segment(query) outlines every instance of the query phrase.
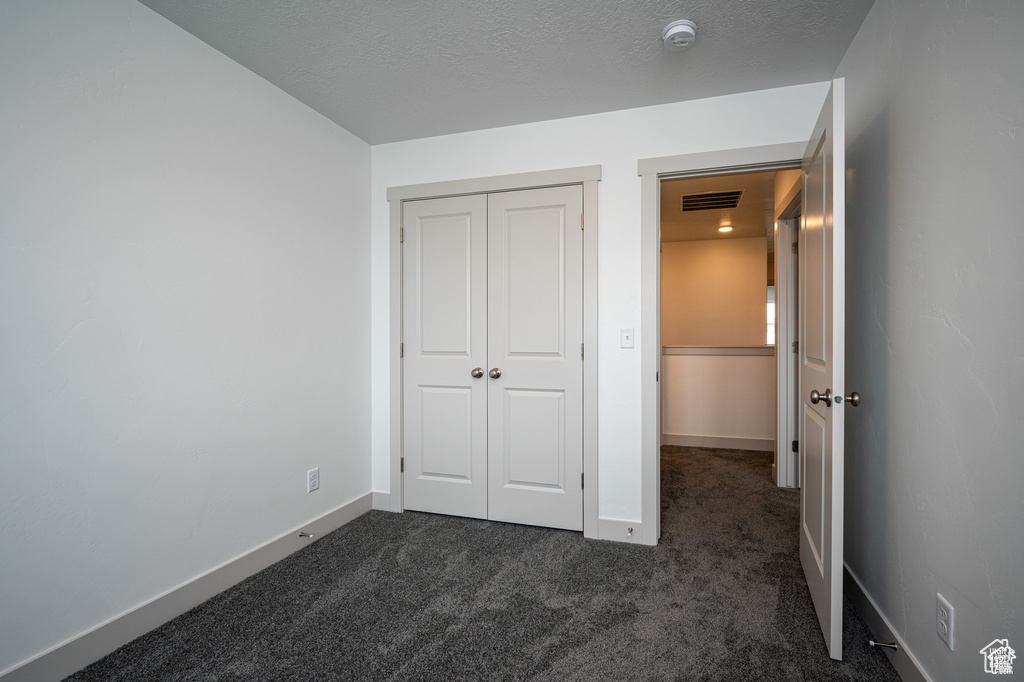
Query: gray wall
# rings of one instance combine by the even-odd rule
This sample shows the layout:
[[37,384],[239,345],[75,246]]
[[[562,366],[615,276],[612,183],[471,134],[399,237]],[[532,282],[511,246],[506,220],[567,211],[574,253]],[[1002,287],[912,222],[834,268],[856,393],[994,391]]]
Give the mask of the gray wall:
[[[847,386],[862,393],[864,403],[847,414],[846,563],[927,673],[935,680],[983,679],[981,648],[996,638],[1008,637],[1024,660],[1024,635],[1019,624],[1024,600],[1024,253],[1024,45],[1024,4],[1017,0],[941,3],[930,0],[878,0],[836,73],[848,81]],[[936,592],[949,598],[955,609],[955,654],[935,635]]]
[[[360,140],[133,0],[0,2],[0,420],[0,672],[305,524],[370,490],[369,241],[370,147]],[[320,466],[321,490],[306,494],[305,471]]]

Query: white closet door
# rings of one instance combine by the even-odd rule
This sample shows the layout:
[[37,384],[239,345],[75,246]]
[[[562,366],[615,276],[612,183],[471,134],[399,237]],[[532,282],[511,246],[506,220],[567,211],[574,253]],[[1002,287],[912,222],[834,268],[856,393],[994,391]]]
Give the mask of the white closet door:
[[500,370],[499,378],[488,377],[488,434],[489,472],[488,519],[582,531],[582,444],[583,364],[581,353],[583,326],[582,187],[570,186],[490,194],[488,209],[488,370]]
[[403,203],[404,248],[403,253],[403,321],[404,335],[403,386],[405,476],[404,480],[404,508],[478,518],[487,517],[487,376],[472,377],[474,368],[487,369],[487,197],[480,195],[408,202]]

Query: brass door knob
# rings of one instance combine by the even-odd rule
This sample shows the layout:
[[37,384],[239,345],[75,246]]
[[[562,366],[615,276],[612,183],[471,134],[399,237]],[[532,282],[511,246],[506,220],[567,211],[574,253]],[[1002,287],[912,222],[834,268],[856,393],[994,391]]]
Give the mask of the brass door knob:
[[501,375],[501,370],[498,368],[493,368],[488,373],[489,377],[493,379],[498,379]]
[[484,374],[484,369],[477,367],[471,371],[471,376],[474,378],[481,378]]

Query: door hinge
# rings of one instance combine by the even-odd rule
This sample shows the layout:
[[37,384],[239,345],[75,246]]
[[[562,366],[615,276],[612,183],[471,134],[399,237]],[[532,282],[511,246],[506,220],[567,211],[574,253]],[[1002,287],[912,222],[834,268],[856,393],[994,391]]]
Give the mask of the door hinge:
[[792,344],[792,351],[795,355],[799,353],[799,345],[798,341],[793,341]]
[[581,489],[584,489],[584,475],[581,471]]
[[404,343],[400,343],[400,358],[404,358]]
[[404,473],[404,457],[401,457],[400,460],[400,472],[403,473]]
[[796,256],[799,252],[798,242],[793,242],[792,245],[792,253]]
[[792,452],[797,453],[799,452],[799,442],[798,440],[794,440],[793,442],[792,440],[791,448]]
[[585,359],[584,358],[584,344],[581,343],[581,360]]
[[404,227],[403,227],[401,228],[400,229],[400,243],[404,243]]
[[584,214],[581,213],[581,231],[585,229],[585,223]]
[[660,381],[660,372],[656,372],[656,383]]

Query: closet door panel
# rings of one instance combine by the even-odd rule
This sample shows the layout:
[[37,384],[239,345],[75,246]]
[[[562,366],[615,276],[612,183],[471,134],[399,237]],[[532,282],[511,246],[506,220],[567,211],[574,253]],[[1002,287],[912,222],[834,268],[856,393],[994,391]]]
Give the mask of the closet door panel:
[[474,378],[471,371],[486,364],[487,329],[487,221],[485,196],[461,197],[405,202],[403,206],[403,321],[404,503],[406,509],[480,518],[487,517],[487,388],[485,376]]
[[500,376],[489,378],[488,445],[488,519],[578,530],[582,530],[582,356],[582,187],[574,186],[491,194],[488,207],[488,368],[500,370]]

